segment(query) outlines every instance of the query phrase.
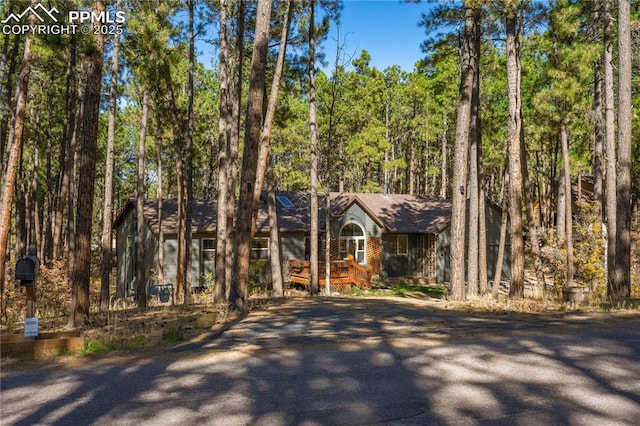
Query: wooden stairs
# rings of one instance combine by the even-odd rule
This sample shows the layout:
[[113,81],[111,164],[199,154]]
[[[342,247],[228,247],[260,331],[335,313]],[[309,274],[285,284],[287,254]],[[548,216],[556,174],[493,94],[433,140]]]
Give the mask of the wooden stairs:
[[[354,286],[363,290],[367,290],[371,289],[371,271],[355,262],[352,256],[349,256],[347,260],[336,260],[330,261],[330,281],[331,291],[341,292],[342,293]],[[296,259],[291,259],[286,262],[289,270],[289,282],[308,286],[310,282],[310,262]],[[324,285],[326,276],[326,266],[324,261],[321,261],[318,268],[319,274],[319,285],[321,289]]]

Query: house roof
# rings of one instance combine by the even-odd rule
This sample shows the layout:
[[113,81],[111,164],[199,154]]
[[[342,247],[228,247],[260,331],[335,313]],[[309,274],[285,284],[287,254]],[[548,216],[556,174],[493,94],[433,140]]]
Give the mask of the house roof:
[[352,194],[333,194],[332,204],[342,213],[355,204],[359,205],[373,220],[387,232],[394,233],[439,233],[450,224],[451,216],[451,201],[438,198],[419,195],[397,194],[363,193],[356,193]]
[[[330,193],[331,217],[341,216],[355,203],[366,212],[386,233],[439,233],[449,225],[451,217],[451,201],[419,195],[366,193]],[[284,197],[276,203],[279,229],[283,231],[296,232],[308,232],[310,228],[310,216],[309,211],[310,197],[308,192],[296,191],[276,192],[276,197]],[[192,232],[205,233],[215,232],[217,216],[217,202],[208,200],[193,200]],[[162,222],[163,232],[167,234],[176,234],[178,229],[177,216],[177,199],[164,199],[162,205]],[[144,204],[144,216],[152,231],[158,234],[160,226],[158,215],[158,199],[147,199]],[[256,232],[267,232],[269,228],[268,219],[268,211],[265,192],[261,198],[256,225]],[[135,200],[130,200],[115,219],[115,227],[119,226],[126,216],[135,210]],[[324,223],[326,199],[325,194],[318,194],[319,222],[320,229],[324,229]]]
[[[217,203],[207,200],[194,200],[193,205],[193,213],[192,228],[193,232],[214,232],[217,216]],[[178,203],[176,199],[162,199],[162,222],[163,232],[169,234],[176,234],[178,227]],[[158,213],[158,199],[145,199],[143,206],[143,213],[146,221],[153,232],[158,234],[160,227],[160,221]],[[135,214],[136,204],[135,200],[129,200],[121,210],[114,221],[114,227],[120,226],[127,216],[131,213]]]
[[[310,227],[309,202],[309,194],[302,192],[283,192],[276,194],[290,199],[291,203],[287,208],[281,202],[276,201],[279,230],[292,232],[299,231],[308,231]],[[217,202],[209,200],[193,200],[192,231],[200,233],[210,233],[215,232],[217,219]],[[178,226],[178,201],[174,199],[163,199],[162,206],[162,224],[163,232],[167,234],[177,234]],[[160,229],[160,221],[158,213],[158,199],[148,199],[144,201],[143,212],[146,221],[153,232],[158,233]],[[256,232],[268,232],[269,227],[268,214],[268,208],[265,194],[262,198],[259,206],[256,227]],[[130,200],[118,214],[114,223],[115,227],[119,227],[127,215],[135,212],[136,207],[135,200]],[[320,202],[319,224],[324,227],[324,211],[321,207],[325,204]]]

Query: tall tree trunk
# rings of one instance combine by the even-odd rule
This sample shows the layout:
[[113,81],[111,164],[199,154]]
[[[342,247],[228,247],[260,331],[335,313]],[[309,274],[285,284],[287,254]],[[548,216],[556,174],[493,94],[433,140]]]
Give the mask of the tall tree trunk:
[[146,196],[146,170],[145,166],[146,158],[146,145],[148,114],[148,91],[144,89],[142,101],[142,112],[137,157],[137,175],[136,198],[136,299],[138,308],[144,308],[147,304],[147,288],[146,284],[147,278],[146,273],[145,254],[147,247],[145,236],[145,226],[144,207]]
[[[523,198],[526,213],[531,253],[534,260],[534,269],[538,285],[542,285],[543,291],[546,287],[546,284],[542,268],[541,251],[538,235],[537,224],[537,220],[534,210],[534,202],[535,196],[533,186],[529,174],[525,142],[525,136],[524,121],[522,117],[521,92],[521,63],[519,51],[516,56],[517,66],[518,110],[520,126],[520,160],[523,190]],[[518,32],[522,33],[523,18],[521,18]]]
[[410,195],[416,195],[416,171],[417,167],[416,150],[416,143],[417,138],[415,133],[415,129],[412,129],[412,140],[409,146],[409,169],[407,175],[409,181],[408,184],[408,190]]
[[448,136],[447,132],[448,126],[446,118],[445,117],[444,124],[444,129],[442,134],[441,155],[441,165],[440,198],[446,199],[447,195],[448,183],[448,171],[447,164],[448,148],[447,146]]
[[520,1],[512,0],[505,0],[505,8],[507,37],[506,52],[508,101],[508,132],[510,185],[509,189],[510,199],[509,204],[510,208],[511,254],[511,279],[509,296],[513,298],[524,297],[524,243],[522,227],[522,193],[523,181],[521,167],[521,131],[520,110],[521,106],[520,95],[518,59],[519,53],[519,35],[517,31],[517,23],[518,19],[517,10]]
[[618,34],[619,56],[618,79],[619,90],[618,107],[618,161],[616,223],[617,228],[616,239],[616,258],[613,284],[609,292],[609,297],[616,302],[628,300],[631,295],[631,259],[630,255],[631,243],[631,216],[632,212],[631,195],[632,145],[632,62],[630,28],[630,0],[618,0]]
[[594,118],[594,144],[592,174],[594,177],[594,198],[599,207],[601,220],[603,223],[605,219],[604,208],[604,189],[605,173],[604,146],[604,120],[602,107],[603,95],[602,58],[601,56],[594,64],[594,86],[592,110]]
[[185,193],[186,197],[185,210],[185,250],[184,265],[185,273],[184,296],[184,304],[189,304],[191,301],[191,288],[194,279],[193,275],[192,260],[193,256],[192,251],[193,184],[193,151],[194,147],[193,143],[194,109],[194,78],[195,56],[194,10],[194,0],[188,0],[187,2],[189,13],[189,55],[188,74],[187,93],[187,119],[185,167]]
[[187,252],[192,248],[186,246],[186,228],[185,217],[187,178],[185,168],[185,139],[184,130],[185,124],[182,118],[177,104],[171,72],[171,65],[165,60],[161,65],[161,73],[164,80],[169,106],[170,117],[172,121],[173,139],[173,146],[176,156],[175,162],[178,198],[177,205],[177,249],[176,272],[176,299],[178,299],[181,293],[187,286],[185,269]]
[[559,178],[557,186],[557,197],[556,201],[557,205],[556,212],[556,231],[557,245],[560,246],[564,244],[566,239],[566,199],[567,201],[566,192],[566,187],[565,183],[564,174],[562,174]]
[[219,111],[218,134],[218,182],[217,205],[216,240],[215,274],[214,301],[220,303],[226,300],[227,283],[226,279],[227,271],[226,251],[227,235],[227,216],[226,205],[228,197],[228,157],[232,119],[232,113],[229,103],[229,75],[227,31],[227,12],[228,4],[227,0],[220,0],[219,37],[220,42],[219,49]]
[[[479,201],[480,199],[478,220],[479,222],[479,231],[478,235],[479,241],[479,289],[480,295],[486,294],[489,290],[488,266],[487,243],[486,197],[482,178],[483,174],[482,161],[479,168],[480,183],[479,190]],[[480,151],[479,149],[480,159],[482,159],[481,149]],[[480,142],[479,147],[480,149],[481,144]]]
[[451,295],[454,300],[465,300],[465,256],[466,188],[467,177],[470,123],[471,117],[471,104],[474,81],[475,66],[474,61],[474,47],[475,27],[478,21],[477,11],[466,0],[465,5],[465,14],[462,67],[457,114],[453,178],[450,263],[451,267]]
[[[5,155],[7,151],[11,148],[8,134],[13,131],[15,115],[12,114],[16,108],[14,102],[17,102],[17,98],[13,96],[5,96],[1,106],[2,108],[0,116],[0,182],[5,181],[5,173],[8,168],[8,161],[10,156]],[[19,57],[19,52],[22,45],[22,37],[18,37],[7,34],[3,46],[3,54],[6,58],[7,52],[10,59],[8,65],[3,66],[3,77],[0,81],[0,84],[5,81],[5,93],[10,94],[14,93],[14,88],[15,76],[17,71],[18,63],[22,58]],[[6,14],[10,14],[15,3],[11,2]],[[9,50],[9,38],[13,39],[10,53]],[[24,40],[25,44],[28,38],[26,36]]]
[[[59,163],[61,166],[58,193],[56,197],[53,230],[53,259],[61,259],[63,252],[64,214],[67,205],[68,193],[70,188],[72,171],[74,166],[74,153],[76,149],[75,140],[76,115],[77,103],[76,70],[76,48],[72,42],[69,49],[69,56],[67,64],[67,69],[65,93],[65,109],[66,117],[63,126],[62,140],[60,146]],[[69,215],[73,214],[69,211]]]
[[[68,274],[70,277],[75,266],[76,241],[75,234],[77,219],[77,203],[79,187],[80,140],[82,121],[84,115],[85,105],[84,100],[87,89],[87,83],[80,87],[78,97],[80,103],[71,136],[70,146],[72,150],[70,154],[69,180],[68,182],[69,188],[66,201],[67,205],[67,212],[63,251],[62,257],[68,259]],[[87,67],[84,66],[86,72]]]
[[247,113],[245,123],[245,136],[238,207],[238,213],[236,223],[235,248],[236,253],[234,264],[230,300],[232,307],[241,310],[245,310],[247,305],[248,279],[251,247],[255,228],[255,219],[257,206],[254,202],[254,192],[256,181],[262,123],[267,50],[269,38],[269,28],[272,2],[268,0],[258,0],[255,36],[248,96]]
[[509,186],[509,174],[506,166],[503,173],[501,197],[501,223],[499,239],[499,243],[492,289],[492,295],[497,298],[499,296],[499,292],[502,274],[503,265],[508,223],[508,210],[509,212],[508,203],[510,198],[507,193]]
[[[276,110],[281,79],[283,73],[291,16],[293,11],[291,0],[287,0],[285,14],[280,43],[280,48],[273,76],[270,94],[263,125],[260,151],[257,169],[256,182],[254,190],[254,206],[259,204],[264,181],[271,161],[271,147],[270,142],[273,122]],[[275,201],[273,174],[268,183],[268,197],[270,232],[270,254],[272,277],[272,285],[277,296],[282,296],[282,275],[280,263],[279,237]]]
[[267,106],[263,125],[260,150],[255,189],[254,196],[254,202],[259,204],[260,196],[264,182],[264,180],[270,157],[269,153],[271,150],[270,143],[272,130],[272,126],[277,106],[280,85],[283,73],[289,30],[289,25],[293,10],[291,6],[291,0],[287,0],[284,20],[280,43],[280,48],[275,67],[272,82],[270,94]]
[[331,263],[331,222],[330,224],[331,216],[331,197],[330,193],[327,188],[325,195],[326,199],[325,200],[325,294],[330,296],[331,292],[331,279],[330,275]]
[[[103,218],[101,244],[102,249],[101,272],[100,310],[104,312],[109,311],[110,283],[110,277],[112,261],[112,227],[113,193],[114,153],[116,125],[117,103],[117,84],[119,69],[119,34],[115,34],[113,44],[110,88],[109,107],[109,116],[107,136],[107,148],[105,166],[104,193],[103,198]],[[116,4],[116,10],[121,10],[121,0],[118,0]]]
[[309,62],[308,66],[309,88],[309,117],[310,139],[310,155],[311,159],[310,172],[310,282],[310,290],[311,294],[317,294],[319,290],[318,275],[319,275],[318,266],[319,259],[318,252],[318,195],[317,191],[318,181],[317,173],[318,167],[318,143],[317,145],[318,134],[316,112],[315,61],[315,32],[314,23],[315,15],[314,11],[315,7],[315,0],[310,0],[309,38]]
[[480,155],[481,149],[480,106],[479,80],[480,40],[480,11],[476,10],[476,20],[472,37],[470,54],[474,69],[471,102],[470,135],[469,168],[469,214],[468,239],[469,245],[468,249],[467,296],[472,297],[477,296],[479,291],[479,282],[480,254],[481,247],[480,234],[486,227],[485,223],[480,221],[480,206],[484,206],[484,201],[480,197],[481,178],[480,169],[482,160]]
[[[2,207],[0,213],[0,296],[4,302],[6,256],[11,219],[12,206],[15,188],[18,165],[23,143],[23,137],[28,88],[30,76],[32,59],[31,38],[26,36],[21,69],[16,95],[16,107],[13,122],[13,128],[9,135],[8,147],[9,153],[8,163],[4,181],[4,188],[2,196]],[[29,20],[34,21],[33,15]]]
[[163,216],[162,212],[163,208],[163,169],[162,154],[163,144],[161,136],[159,136],[161,127],[159,121],[160,121],[159,114],[156,113],[157,126],[156,145],[157,178],[156,197],[157,195],[157,210],[158,214],[157,218],[158,224],[158,264],[157,277],[158,283],[163,284],[164,282],[164,241],[163,220]]
[[566,240],[567,247],[566,258],[566,266],[567,270],[566,277],[566,287],[572,287],[574,284],[574,279],[573,244],[572,221],[572,195],[570,171],[568,138],[567,129],[565,123],[562,123],[560,127],[560,135],[562,151],[563,165],[563,178],[565,189],[565,206]]
[[614,274],[616,258],[617,225],[616,221],[617,203],[616,167],[617,163],[615,133],[615,111],[613,67],[613,18],[611,14],[611,0],[604,0],[604,87],[605,109],[605,135],[606,165],[605,196],[606,200],[605,207],[605,212],[607,220],[607,267],[608,293],[610,297],[615,294],[617,289]]
[[[103,35],[97,30],[92,39],[92,45],[88,52],[87,84],[83,100],[83,109],[81,118],[82,130],[79,134],[80,160],[76,222],[75,257],[73,272],[71,276],[72,296],[72,303],[69,321],[67,327],[72,328],[79,327],[88,321],[89,309],[89,292],[91,265],[91,242],[93,218],[93,212],[99,115],[103,59]],[[92,12],[98,15],[105,11],[105,6],[103,0],[94,0],[92,7]]]
[[[546,284],[542,267],[541,252],[540,242],[538,237],[537,220],[534,209],[534,200],[535,196],[533,186],[529,175],[525,143],[524,142],[524,124],[522,124],[520,141],[521,151],[521,167],[523,182],[525,210],[526,210],[528,231],[529,231],[529,238],[531,253],[534,260],[534,269],[538,285],[542,285],[543,291],[546,287]],[[520,121],[523,122],[520,110]]]
[[[186,287],[185,263],[186,250],[188,250],[185,243],[185,219],[184,215],[185,209],[185,171],[183,150],[181,138],[174,136],[174,148],[176,152],[176,157],[177,191],[178,195],[177,204],[177,223],[178,227],[177,232],[176,275],[176,299],[183,295],[183,292]],[[174,133],[181,130],[174,128]]]
[[[226,207],[227,215],[227,242],[234,242],[236,232],[233,226],[236,208],[236,189],[238,177],[238,150],[240,137],[241,117],[242,93],[244,69],[244,33],[246,6],[246,0],[237,0],[236,26],[237,30],[235,51],[232,95],[230,100],[231,116],[232,120],[228,154],[228,174],[227,179],[228,183]],[[227,285],[226,294],[226,299],[230,301],[230,294],[233,272],[233,266],[235,262],[236,252],[233,244],[226,244],[226,274],[225,281]]]
[[271,277],[273,293],[274,297],[283,297],[283,278],[281,264],[279,230],[275,192],[275,178],[273,172],[273,163],[270,151],[268,154],[269,158],[267,174],[268,208],[270,236],[269,250],[270,254]]

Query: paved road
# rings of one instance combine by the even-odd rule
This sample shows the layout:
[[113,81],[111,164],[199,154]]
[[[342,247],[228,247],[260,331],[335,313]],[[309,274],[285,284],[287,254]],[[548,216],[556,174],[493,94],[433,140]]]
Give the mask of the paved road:
[[640,319],[632,318],[611,320],[605,315],[569,315],[562,317],[505,314],[497,315],[459,313],[438,309],[436,305],[404,300],[317,298],[294,300],[253,313],[232,326],[201,342],[185,344],[157,357],[132,359],[124,363],[91,362],[76,368],[42,368],[29,372],[2,371],[0,403],[0,425],[56,424],[177,425],[211,424],[216,425],[284,425],[359,424],[412,425],[447,424],[562,425],[640,425]]

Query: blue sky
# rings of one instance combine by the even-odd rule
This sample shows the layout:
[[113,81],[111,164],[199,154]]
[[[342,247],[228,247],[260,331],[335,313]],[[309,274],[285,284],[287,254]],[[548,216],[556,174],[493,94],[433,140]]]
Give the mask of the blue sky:
[[359,57],[362,50],[367,50],[371,56],[371,65],[382,71],[392,65],[398,65],[405,71],[413,71],[415,62],[421,59],[424,55],[420,49],[421,42],[426,38],[424,28],[418,27],[422,12],[426,12],[433,4],[428,2],[414,3],[405,3],[398,0],[345,0],[341,18],[341,25],[339,33],[335,23],[332,23],[330,33],[327,40],[322,43],[329,66],[325,70],[331,70],[334,62],[338,35],[341,43],[345,45],[345,53],[347,57]]
[[[329,74],[333,68],[338,37],[344,49],[347,62],[359,57],[362,50],[367,50],[371,56],[370,64],[381,71],[392,65],[399,65],[405,72],[413,71],[415,63],[424,56],[420,49],[420,43],[426,39],[424,29],[417,26],[422,13],[427,11],[436,3],[432,0],[424,0],[419,3],[406,3],[399,0],[344,0],[339,33],[336,23],[332,21],[328,38],[321,44],[328,66],[316,65]],[[209,28],[207,35],[196,40],[197,57],[208,67],[212,67],[211,58],[217,54],[213,45],[205,42],[203,38],[217,38],[218,27],[215,25]]]

